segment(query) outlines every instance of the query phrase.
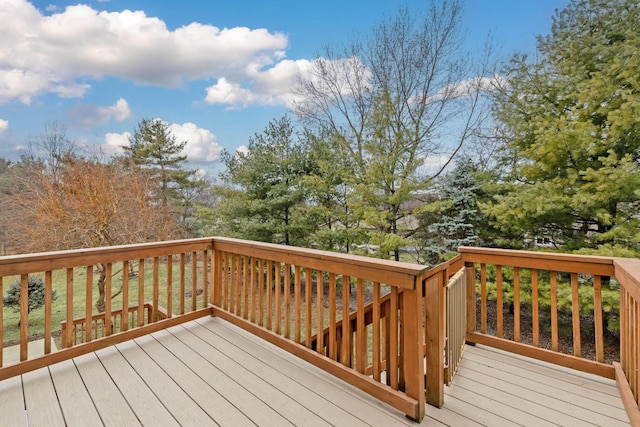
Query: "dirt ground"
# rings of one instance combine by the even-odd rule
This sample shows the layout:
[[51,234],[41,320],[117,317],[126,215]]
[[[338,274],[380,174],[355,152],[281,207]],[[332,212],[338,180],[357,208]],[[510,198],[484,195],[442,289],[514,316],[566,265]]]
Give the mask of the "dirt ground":
[[[595,361],[595,338],[593,332],[593,317],[582,317],[581,322],[581,353],[583,358]],[[573,339],[570,316],[559,316],[559,351],[568,354],[573,354]],[[533,332],[531,311],[522,306],[520,320],[521,330],[520,334],[522,343],[532,344]],[[604,342],[605,364],[620,360],[618,337],[605,333]],[[548,319],[540,319],[539,346],[546,349],[552,349],[551,332]],[[497,314],[495,301],[488,301],[487,306],[487,334],[496,335]],[[514,316],[510,313],[509,306],[505,304],[503,310],[503,338],[512,339],[514,330],[513,324]],[[480,328],[480,305],[478,301],[476,310],[477,316],[477,328]]]

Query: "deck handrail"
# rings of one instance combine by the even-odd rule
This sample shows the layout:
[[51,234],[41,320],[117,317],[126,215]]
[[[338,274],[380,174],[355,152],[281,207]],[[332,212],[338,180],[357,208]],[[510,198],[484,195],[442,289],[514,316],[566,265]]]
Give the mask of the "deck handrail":
[[[424,416],[424,367],[422,315],[422,285],[420,279],[426,270],[424,266],[394,262],[367,257],[217,237],[214,241],[215,261],[213,314],[233,323],[344,380],[398,409],[414,420],[421,420]],[[370,309],[365,310],[365,298],[370,299]]]
[[[467,301],[467,315],[466,340],[617,379],[631,420],[638,418],[640,350],[640,260],[482,248],[460,248],[458,256],[433,268],[360,256],[227,238],[206,238],[0,257],[0,293],[10,280],[17,280],[21,286],[19,339],[21,362],[3,367],[0,345],[0,380],[207,315],[215,315],[277,345],[406,413],[411,419],[422,420],[425,402],[441,407],[444,401],[446,287],[454,273],[465,269]],[[612,365],[604,362],[602,303],[601,289],[608,277],[617,277],[621,291],[621,361]],[[43,276],[45,284],[43,355],[29,359],[29,320],[27,289],[29,274]],[[522,343],[519,317],[524,306],[523,298],[530,298],[536,320],[542,312],[537,291],[543,286],[550,286],[551,350],[539,346],[540,321],[534,320],[534,344]],[[66,348],[51,352],[51,339],[62,321],[88,328],[95,318],[106,319],[135,310],[136,322],[123,315],[120,329],[105,321],[104,336],[78,342],[72,328],[64,328]],[[587,286],[594,295],[595,360],[586,360],[580,353],[580,286]],[[558,347],[558,294],[561,285],[571,296],[573,354],[564,354]],[[504,336],[504,289],[514,288],[514,336]],[[496,294],[496,332],[489,331],[487,317],[489,289]],[[104,308],[99,314],[94,304],[96,279],[103,284]],[[5,316],[0,305],[0,336],[7,340]],[[53,307],[65,315],[54,323]],[[53,301],[53,283],[58,283],[58,300]],[[149,317],[133,307],[148,306]]]

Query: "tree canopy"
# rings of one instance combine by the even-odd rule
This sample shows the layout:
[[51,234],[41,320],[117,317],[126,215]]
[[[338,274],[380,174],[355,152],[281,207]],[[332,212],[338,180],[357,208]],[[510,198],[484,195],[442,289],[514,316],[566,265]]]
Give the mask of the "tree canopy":
[[458,1],[430,2],[425,12],[402,9],[394,16],[375,26],[365,40],[356,40],[341,49],[328,47],[312,63],[308,74],[302,75],[295,87],[297,98],[293,109],[304,124],[330,142],[329,151],[334,159],[352,158],[351,185],[355,196],[350,207],[369,229],[370,242],[380,247],[379,256],[399,258],[399,251],[415,230],[408,229],[405,219],[413,215],[414,199],[443,169],[430,173],[424,168],[425,162],[444,156],[448,164],[485,117],[484,93],[489,72],[485,57],[474,68],[461,53],[462,30],[460,26],[462,7]]
[[640,123],[637,119],[640,109],[640,5],[635,0],[574,0],[554,17],[551,34],[538,39],[537,61],[532,62],[524,55],[516,55],[507,67],[508,83],[498,95],[495,105],[495,115],[505,142],[503,164],[509,166],[509,174],[501,178],[506,184],[487,209],[504,232],[530,236],[545,235],[569,249],[607,245],[633,246],[639,243],[637,210],[640,206]]
[[248,239],[293,245],[304,245],[315,224],[304,214],[306,195],[301,180],[307,173],[307,157],[303,147],[294,141],[294,129],[290,119],[286,116],[270,121],[262,133],[255,134],[249,141],[246,151],[240,150],[234,153],[223,153],[226,170],[221,177],[226,185],[218,187],[218,194],[224,196],[220,211],[224,219],[224,225],[232,235],[241,236]]

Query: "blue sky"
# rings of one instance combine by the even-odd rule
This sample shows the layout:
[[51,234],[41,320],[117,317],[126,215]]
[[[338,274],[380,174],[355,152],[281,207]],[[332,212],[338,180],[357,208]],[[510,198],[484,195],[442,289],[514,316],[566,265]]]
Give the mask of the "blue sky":
[[[56,1],[0,0],[0,158],[16,158],[27,142],[43,132],[46,123],[55,121],[67,127],[67,135],[88,146],[99,146],[108,153],[116,152],[142,118],[159,118],[167,122],[175,136],[189,141],[186,152],[190,161],[197,167],[214,171],[221,148],[232,151],[245,144],[252,135],[263,130],[268,121],[288,111],[288,83],[299,69],[316,56],[327,42],[342,46],[356,35],[364,35],[372,26],[404,5],[414,8],[426,7],[427,0],[325,0],[321,2],[245,0],[224,1],[185,0],[179,1],[144,0]],[[467,33],[465,47],[471,51],[479,51],[490,32],[505,58],[515,51],[534,52],[536,34],[548,34],[554,10],[567,6],[568,0],[466,0],[463,25]]]

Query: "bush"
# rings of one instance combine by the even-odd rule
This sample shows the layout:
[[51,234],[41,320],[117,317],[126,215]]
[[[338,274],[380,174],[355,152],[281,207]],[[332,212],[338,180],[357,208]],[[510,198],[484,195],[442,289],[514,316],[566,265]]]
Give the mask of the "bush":
[[[43,279],[37,276],[29,276],[28,281],[28,313],[43,306],[45,301],[45,284]],[[20,295],[21,283],[18,278],[10,287],[7,292],[7,294],[3,299],[3,304],[4,306],[13,308],[16,312],[20,312]],[[52,300],[55,300],[57,296],[55,289],[52,292]]]

